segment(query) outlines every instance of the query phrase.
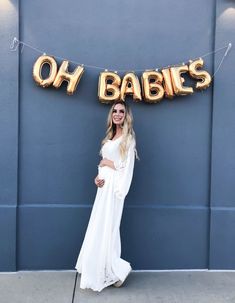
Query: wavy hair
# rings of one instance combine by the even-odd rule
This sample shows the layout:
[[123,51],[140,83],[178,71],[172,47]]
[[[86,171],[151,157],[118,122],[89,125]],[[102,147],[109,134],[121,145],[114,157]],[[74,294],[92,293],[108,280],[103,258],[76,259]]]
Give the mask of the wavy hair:
[[[125,108],[125,114],[124,121],[122,127],[122,139],[119,146],[121,158],[124,159],[127,153],[127,151],[132,140],[134,140],[135,145],[136,144],[136,140],[135,133],[133,127],[133,116],[130,108],[126,103],[126,102],[119,100],[121,101],[118,101],[114,102],[108,114],[107,121],[107,126],[106,135],[104,139],[102,141],[101,146],[103,146],[108,140],[112,140],[116,133],[116,126],[113,122],[112,116],[114,108],[117,104],[122,104]],[[137,154],[136,147],[134,147],[135,149],[135,154],[137,159],[139,159],[138,155]]]

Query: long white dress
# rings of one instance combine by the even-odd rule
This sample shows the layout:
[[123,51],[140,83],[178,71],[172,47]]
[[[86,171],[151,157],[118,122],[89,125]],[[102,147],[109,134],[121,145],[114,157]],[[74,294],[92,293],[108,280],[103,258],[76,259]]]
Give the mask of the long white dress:
[[119,150],[119,146],[122,136],[115,140],[108,140],[103,146],[101,151],[102,157],[114,161],[115,170],[106,166],[98,168],[100,178],[105,180],[103,188],[98,188],[88,225],[83,243],[75,267],[80,274],[81,272],[80,289],[90,288],[95,291],[100,291],[106,287],[120,280],[124,281],[131,270],[130,263],[122,259],[121,254],[120,225],[125,197],[129,190],[132,179],[135,159],[135,143],[133,138],[129,146],[126,158],[122,161]]

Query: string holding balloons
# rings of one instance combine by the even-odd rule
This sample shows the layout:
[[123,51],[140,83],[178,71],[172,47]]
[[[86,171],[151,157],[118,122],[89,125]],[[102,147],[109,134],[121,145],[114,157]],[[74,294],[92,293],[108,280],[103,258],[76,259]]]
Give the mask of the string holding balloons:
[[[156,69],[148,70],[136,70],[143,71],[140,80],[134,72],[128,72],[124,70],[118,70],[126,72],[122,78],[115,72],[106,70],[101,72],[99,76],[98,93],[98,97],[101,103],[111,103],[117,100],[125,100],[127,96],[132,96],[134,101],[138,102],[142,100],[148,103],[159,103],[164,97],[171,99],[176,96],[182,96],[189,95],[194,93],[194,89],[199,90],[203,90],[209,87],[213,77],[219,70],[232,45],[230,42],[228,45],[208,53],[199,58],[191,60],[186,64],[185,63],[177,65],[169,66],[160,70]],[[22,46],[21,51],[26,46],[42,54],[35,62],[33,68],[33,78],[38,85],[44,88],[52,86],[58,89],[65,80],[67,83],[67,95],[73,95],[82,77],[86,67],[104,70],[103,67],[87,65],[59,57],[46,55],[43,51],[36,48],[24,42],[19,40],[15,37],[12,42],[10,48],[13,52]],[[224,49],[226,49],[222,59],[212,77],[209,72],[203,69],[204,63],[202,58]],[[185,86],[185,76],[190,78],[196,81],[195,85]],[[49,76],[43,77],[42,72],[45,65],[49,66]],[[74,63],[77,65],[73,72],[68,72],[69,63]],[[58,69],[56,58],[63,60]]]

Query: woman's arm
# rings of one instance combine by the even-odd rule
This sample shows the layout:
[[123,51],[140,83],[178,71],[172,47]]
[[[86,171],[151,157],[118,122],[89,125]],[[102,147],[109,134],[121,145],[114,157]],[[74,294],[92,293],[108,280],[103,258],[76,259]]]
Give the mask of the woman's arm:
[[115,170],[116,170],[115,165],[114,167],[114,162],[108,159],[105,158],[101,160],[99,164],[100,167],[107,166]]
[[133,141],[129,147],[127,155],[125,161],[120,161],[114,164],[116,168],[117,172],[115,175],[115,186],[114,190],[115,194],[118,199],[124,199],[128,192],[130,187],[133,175],[134,166],[135,158],[135,141]]

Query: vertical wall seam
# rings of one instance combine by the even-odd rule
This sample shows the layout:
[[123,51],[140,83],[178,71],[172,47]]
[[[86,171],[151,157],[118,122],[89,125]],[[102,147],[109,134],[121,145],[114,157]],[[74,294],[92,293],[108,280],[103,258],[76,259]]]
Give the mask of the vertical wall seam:
[[[213,127],[214,123],[213,119],[214,109],[214,81],[213,79],[212,85],[211,106],[211,115],[210,119],[211,123],[210,132],[210,149],[209,178],[209,209],[208,238],[208,258],[207,265],[208,269],[210,269],[211,245],[211,229],[212,229],[211,225],[212,197],[212,179],[213,159]],[[217,7],[217,0],[214,0],[214,14],[213,31],[212,36],[213,34],[212,45],[213,51],[215,50],[216,42],[216,27]],[[214,74],[215,68],[215,53],[213,53],[212,62],[212,74]]]
[[[16,238],[15,245],[15,269],[17,272],[18,268],[18,253],[19,233],[19,176],[20,162],[19,164],[20,159],[19,155],[20,143],[20,46],[18,49],[18,123],[17,128],[18,126],[17,132],[18,130],[17,139],[17,192],[16,211],[16,225],[15,240]],[[18,0],[18,39],[21,40],[20,33],[20,0]]]

